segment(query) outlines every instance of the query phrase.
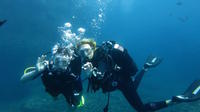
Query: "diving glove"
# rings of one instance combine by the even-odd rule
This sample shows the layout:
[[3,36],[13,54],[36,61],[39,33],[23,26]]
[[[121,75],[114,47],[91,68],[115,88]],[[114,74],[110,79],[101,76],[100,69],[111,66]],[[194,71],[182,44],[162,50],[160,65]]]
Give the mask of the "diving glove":
[[83,69],[85,74],[89,77],[92,73],[93,69],[93,66],[91,62],[89,62],[85,63],[82,67],[82,69]]
[[98,78],[98,79],[102,79],[103,78],[103,74],[95,67],[94,68],[91,62],[88,62],[82,66],[82,68],[87,76],[88,77],[93,77],[91,76]]
[[146,61],[143,67],[143,68],[146,72],[149,68],[151,68],[158,66],[162,61],[162,59],[158,57],[153,56],[149,56]]
[[36,67],[29,67],[24,70],[24,73],[20,79],[21,82],[26,82],[34,79],[38,77],[39,75],[40,77],[40,74],[48,67],[46,66],[50,63],[46,60],[46,55],[42,55],[42,56],[38,58],[37,62]]
[[36,66],[38,72],[42,72],[46,69],[49,64],[49,63],[46,59],[47,56],[45,55],[40,56],[42,57],[38,57],[38,58]]

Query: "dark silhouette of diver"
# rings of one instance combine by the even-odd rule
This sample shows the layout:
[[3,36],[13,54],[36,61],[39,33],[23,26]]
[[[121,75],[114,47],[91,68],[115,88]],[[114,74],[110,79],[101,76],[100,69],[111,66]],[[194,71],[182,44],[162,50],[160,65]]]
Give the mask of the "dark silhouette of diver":
[[37,62],[36,67],[30,67],[25,70],[24,74],[21,78],[21,82],[26,82],[34,79],[38,77],[39,76],[41,76],[42,81],[45,88],[48,93],[55,98],[60,94],[64,95],[65,98],[68,103],[71,107],[79,107],[84,105],[84,98],[82,95],[82,82],[80,77],[81,71],[81,60],[80,56],[75,53],[73,55],[72,59],[69,58],[68,51],[69,50],[64,47],[59,47],[55,49],[54,48],[55,53],[52,53],[53,55],[49,60],[46,55],[41,55],[43,56],[39,57]]
[[0,26],[1,26],[8,21],[6,20],[0,20]]
[[85,70],[85,72],[88,76],[89,83],[88,86],[88,91],[90,90],[95,92],[101,88],[104,93],[108,93],[108,102],[105,108],[104,107],[104,112],[108,112],[109,97],[109,93],[114,90],[119,89],[133,108],[139,112],[149,112],[158,110],[169,106],[170,105],[178,104],[184,102],[189,102],[199,100],[200,96],[200,80],[194,81],[191,85],[186,91],[186,92],[180,95],[175,96],[170,99],[157,102],[152,102],[144,104],[138,94],[137,89],[144,74],[146,72],[151,68],[155,67],[161,63],[161,59],[157,57],[149,56],[142,69],[138,73],[138,70],[135,63],[129,55],[127,50],[120,45],[113,41],[109,41],[105,42],[100,46],[96,46],[96,42],[91,39],[82,39],[77,47],[82,58],[82,62],[85,64],[81,67]]

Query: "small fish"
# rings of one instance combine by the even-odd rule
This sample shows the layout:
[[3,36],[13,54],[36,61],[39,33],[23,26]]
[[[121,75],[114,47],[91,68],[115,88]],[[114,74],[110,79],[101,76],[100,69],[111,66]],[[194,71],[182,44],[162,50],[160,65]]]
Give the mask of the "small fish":
[[6,20],[0,20],[0,26],[1,26],[8,21]]
[[182,6],[184,4],[180,1],[175,4],[178,6]]
[[189,19],[189,17],[187,16],[183,17],[180,17],[177,19],[183,23],[187,22]]
[[169,16],[173,16],[173,13],[169,13]]

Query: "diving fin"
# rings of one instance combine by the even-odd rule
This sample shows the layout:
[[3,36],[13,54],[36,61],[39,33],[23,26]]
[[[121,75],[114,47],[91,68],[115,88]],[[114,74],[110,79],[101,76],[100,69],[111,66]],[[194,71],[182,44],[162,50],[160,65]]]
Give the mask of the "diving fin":
[[150,55],[150,57],[149,55],[144,65],[144,68],[152,68],[158,66],[162,61],[162,59],[158,57]]
[[195,101],[200,100],[200,80],[195,80],[186,90],[182,95],[174,96],[172,99],[172,101],[177,102],[191,102]]

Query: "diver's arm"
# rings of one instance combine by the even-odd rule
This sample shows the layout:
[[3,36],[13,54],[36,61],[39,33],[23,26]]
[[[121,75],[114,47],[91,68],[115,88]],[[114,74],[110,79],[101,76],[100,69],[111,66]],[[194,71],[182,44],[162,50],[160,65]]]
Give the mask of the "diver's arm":
[[21,82],[26,82],[32,80],[33,80],[39,76],[46,70],[48,65],[49,65],[49,61],[45,60],[46,56],[44,55],[42,55],[42,56],[38,58],[37,62],[36,67],[29,67],[32,68],[33,68],[32,71],[27,72],[29,68],[28,67],[24,72],[24,73],[20,79]]
[[42,74],[42,72],[37,70],[33,70],[29,72],[22,75],[22,77],[20,79],[21,82],[27,82],[31,80],[33,80]]

